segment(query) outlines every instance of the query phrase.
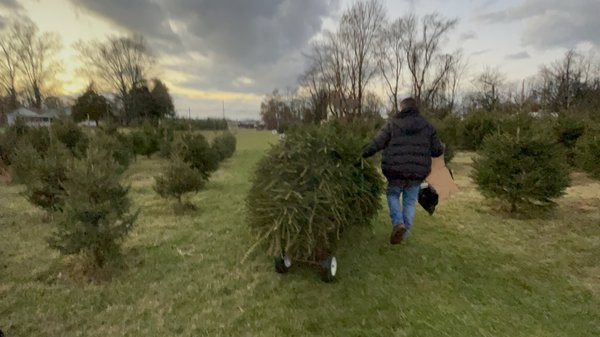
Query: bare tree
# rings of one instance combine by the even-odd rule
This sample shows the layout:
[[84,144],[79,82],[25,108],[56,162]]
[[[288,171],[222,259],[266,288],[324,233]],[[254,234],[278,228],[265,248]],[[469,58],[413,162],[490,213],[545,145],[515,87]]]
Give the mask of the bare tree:
[[105,41],[80,42],[77,47],[83,62],[85,72],[93,79],[97,80],[101,88],[112,90],[122,105],[124,116],[122,116],[125,123],[130,121],[128,102],[127,96],[129,92],[144,85],[147,77],[156,60],[150,51],[143,36],[136,35],[131,37],[110,37]]
[[590,73],[590,66],[582,56],[573,50],[570,50],[565,53],[564,59],[553,62],[550,66],[543,66],[540,71],[540,76],[542,79],[542,88],[540,88],[540,93],[542,104],[545,109],[555,110],[568,109],[571,105],[577,92],[588,80],[588,76]]
[[399,92],[402,79],[402,71],[405,62],[405,58],[403,40],[404,29],[402,19],[399,18],[388,25],[382,31],[378,45],[378,56],[377,54],[378,65],[386,86],[387,94],[392,105],[392,114],[398,111]]
[[12,30],[6,30],[0,37],[0,85],[8,97],[7,108],[10,111],[18,107],[17,88],[18,62],[19,55],[18,54],[18,48],[16,43],[16,39],[13,34]]
[[377,70],[377,66],[375,62],[376,45],[386,17],[384,8],[380,0],[364,0],[356,3],[342,15],[338,33],[340,42],[339,47],[343,47],[342,51],[345,55],[344,59],[345,67],[348,71],[349,87],[349,95],[345,99],[350,101],[350,111],[351,115],[361,115],[363,103],[363,97],[369,82],[373,77]]
[[42,107],[44,92],[48,87],[58,69],[60,64],[55,58],[62,47],[60,37],[54,33],[47,33],[40,34],[37,25],[32,22],[15,22],[11,27],[11,33],[15,41],[19,62],[18,66],[23,75],[26,86],[26,94],[30,105],[34,108],[41,109]]
[[[412,83],[412,93],[417,100],[426,104],[431,102],[431,98],[436,95],[440,87],[451,68],[454,61],[451,54],[443,54],[441,51],[441,45],[449,32],[456,27],[458,21],[455,19],[446,19],[436,12],[425,16],[420,20],[413,14],[407,16],[402,19],[403,27],[403,44],[407,65],[410,75],[410,79]],[[436,69],[436,64],[439,65]]]
[[467,66],[467,62],[464,58],[461,49],[451,54],[445,54],[438,56],[439,60],[435,64],[437,68],[435,73],[439,75],[439,80],[434,88],[429,88],[430,91],[426,103],[432,113],[437,117],[442,119],[449,114],[454,112],[456,104],[457,95],[461,82],[462,78]]
[[491,111],[495,109],[501,101],[501,92],[506,80],[504,75],[497,68],[493,68],[486,66],[481,74],[474,78],[473,85],[475,88],[475,92],[472,97],[472,104],[474,108],[480,108],[489,111]]
[[324,68],[325,66],[322,52],[319,44],[314,44],[310,53],[305,55],[309,61],[308,66],[304,73],[300,76],[298,81],[302,90],[306,91],[308,93],[310,105],[308,112],[304,114],[304,118],[305,122],[314,123],[318,123],[323,120],[327,120],[329,102],[330,84],[325,78]]

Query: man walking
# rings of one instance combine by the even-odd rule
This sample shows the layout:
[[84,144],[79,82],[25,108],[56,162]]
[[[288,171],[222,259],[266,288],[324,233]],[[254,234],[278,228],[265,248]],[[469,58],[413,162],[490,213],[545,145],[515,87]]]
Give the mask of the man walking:
[[[391,117],[362,153],[363,158],[368,158],[383,149],[383,154],[381,166],[383,174],[388,179],[387,199],[393,228],[390,240],[390,244],[398,244],[407,237],[412,227],[416,206],[421,184],[429,174],[431,169],[431,157],[438,157],[443,155],[443,147],[438,137],[435,129],[419,112],[416,100],[411,97],[400,101],[400,112]],[[402,197],[402,207],[400,203],[400,197]]]

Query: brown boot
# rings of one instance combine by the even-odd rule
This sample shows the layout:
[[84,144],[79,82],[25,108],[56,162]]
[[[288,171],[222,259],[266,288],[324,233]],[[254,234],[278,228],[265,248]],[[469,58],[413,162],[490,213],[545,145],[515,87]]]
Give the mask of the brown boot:
[[403,223],[398,225],[394,225],[393,228],[390,238],[390,244],[395,245],[400,244],[403,238],[404,233],[406,232],[406,228]]

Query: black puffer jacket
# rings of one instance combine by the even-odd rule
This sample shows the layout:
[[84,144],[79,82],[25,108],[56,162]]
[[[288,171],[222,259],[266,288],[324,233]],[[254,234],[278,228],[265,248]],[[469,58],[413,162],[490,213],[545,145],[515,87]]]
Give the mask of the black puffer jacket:
[[431,157],[438,157],[443,155],[443,147],[437,135],[435,128],[421,115],[417,109],[408,109],[402,111],[396,116],[389,120],[365,149],[362,157],[369,157],[383,149],[382,170],[391,186],[411,187],[419,184],[429,175],[431,168]]

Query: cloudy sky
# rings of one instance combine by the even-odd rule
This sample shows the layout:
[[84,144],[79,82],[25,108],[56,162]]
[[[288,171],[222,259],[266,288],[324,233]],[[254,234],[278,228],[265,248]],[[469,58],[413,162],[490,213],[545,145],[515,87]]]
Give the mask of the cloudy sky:
[[[334,28],[341,12],[352,4],[352,0],[0,0],[0,25],[10,17],[28,16],[44,31],[52,31],[61,35],[65,48],[61,55],[65,66],[61,76],[66,94],[74,94],[81,91],[87,80],[77,75],[77,60],[72,45],[79,40],[90,40],[116,34],[141,33],[147,38],[161,65],[155,74],[167,82],[175,99],[176,108],[180,114],[202,117],[221,115],[223,100],[227,116],[238,119],[258,116],[262,96],[276,88],[293,87],[304,66],[302,54],[311,40],[317,38],[322,30]],[[385,0],[389,18],[395,18],[412,11],[422,15],[436,11],[448,17],[459,19],[459,25],[445,46],[449,51],[462,48],[469,61],[468,74],[476,74],[486,66],[498,67],[509,80],[518,80],[536,73],[540,65],[561,57],[568,48],[578,48],[583,51],[600,48],[600,21],[596,17],[600,11],[599,0],[412,0]],[[470,83],[466,79],[464,86],[468,89]]]

